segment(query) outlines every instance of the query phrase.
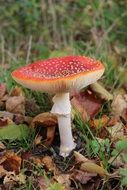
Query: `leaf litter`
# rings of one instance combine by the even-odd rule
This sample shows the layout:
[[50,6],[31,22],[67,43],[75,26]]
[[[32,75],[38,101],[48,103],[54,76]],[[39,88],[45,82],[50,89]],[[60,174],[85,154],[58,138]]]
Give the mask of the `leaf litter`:
[[[102,85],[98,84],[93,85],[85,91],[72,95],[71,100],[73,111],[72,120],[73,118],[73,127],[74,137],[77,144],[76,150],[74,151],[65,159],[59,156],[59,136],[57,118],[56,116],[48,112],[41,113],[41,111],[35,100],[31,100],[25,97],[25,94],[21,88],[16,86],[9,94],[7,90],[6,84],[2,83],[0,87],[0,135],[0,189],[25,189],[31,179],[31,189],[50,190],[50,189],[73,190],[81,188],[83,189],[90,190],[99,189],[104,186],[103,181],[107,182],[108,181],[110,189],[118,186],[118,182],[123,175],[120,169],[126,167],[127,162],[126,155],[126,147],[124,141],[122,140],[127,138],[127,126],[126,122],[127,98],[126,94],[111,95]],[[80,115],[81,123],[88,122],[90,133],[94,134],[94,139],[89,138],[97,145],[96,154],[91,155],[87,155],[86,152],[85,144],[89,143],[88,140],[82,140],[82,132],[76,130],[75,116]],[[105,139],[108,138],[110,143],[107,145],[110,151],[110,155],[108,155],[107,167],[101,157],[104,153],[99,156],[101,150],[105,150]],[[102,105],[107,102],[111,102],[111,113],[101,114]],[[34,116],[28,113],[35,111]],[[30,142],[28,141],[32,134],[32,138]],[[20,142],[20,147],[15,145]],[[13,146],[8,147],[9,144],[13,144]],[[27,142],[30,145],[26,148]],[[107,156],[106,152],[105,157]],[[124,175],[126,177],[125,172]]]

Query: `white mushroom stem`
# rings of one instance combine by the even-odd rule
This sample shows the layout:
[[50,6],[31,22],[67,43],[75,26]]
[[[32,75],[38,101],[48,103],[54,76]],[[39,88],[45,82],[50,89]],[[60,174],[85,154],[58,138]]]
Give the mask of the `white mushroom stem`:
[[70,102],[69,93],[57,93],[53,98],[54,105],[53,106],[51,112],[52,113],[56,114],[58,118],[58,122],[60,138],[60,155],[64,157],[68,156],[69,154],[75,147],[76,146],[73,139],[71,127],[71,106]]

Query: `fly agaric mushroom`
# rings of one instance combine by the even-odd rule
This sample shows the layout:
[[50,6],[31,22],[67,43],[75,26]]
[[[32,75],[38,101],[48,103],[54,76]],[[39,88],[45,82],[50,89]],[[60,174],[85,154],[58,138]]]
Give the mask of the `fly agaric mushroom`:
[[76,146],[73,139],[71,128],[71,106],[69,96],[69,92],[73,93],[76,92],[92,83],[96,82],[102,75],[104,71],[104,67],[100,62],[84,56],[64,56],[66,57],[53,58],[36,62],[23,67],[16,70],[12,72],[12,76],[15,81],[24,86],[30,89],[40,91],[56,94],[53,98],[54,105],[51,110],[51,112],[57,115],[60,137],[61,144],[60,145],[60,155],[64,157],[68,156],[69,154]]

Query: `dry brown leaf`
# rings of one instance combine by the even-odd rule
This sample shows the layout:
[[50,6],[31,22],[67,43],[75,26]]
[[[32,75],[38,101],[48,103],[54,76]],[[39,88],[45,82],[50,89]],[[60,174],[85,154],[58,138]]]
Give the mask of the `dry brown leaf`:
[[0,118],[0,128],[2,128],[8,125],[13,123],[13,121],[11,119],[7,118]]
[[81,184],[85,184],[94,177],[98,175],[97,174],[96,172],[94,173],[90,173],[79,170],[74,170],[72,175],[71,176],[73,179],[81,183]]
[[34,140],[34,144],[37,145],[41,144],[42,136],[38,135],[39,136],[36,136]]
[[100,175],[101,177],[105,177],[108,176],[108,172],[101,166],[98,165],[91,161],[86,162],[82,163],[80,169],[86,172],[92,173],[96,173]]
[[89,117],[86,111],[82,105],[83,104],[80,104],[79,100],[75,97],[73,97],[73,99],[71,101],[72,106],[74,107],[73,113],[74,117],[76,113],[75,112],[75,111],[79,111],[78,112],[83,120],[85,121],[89,120]]
[[70,177],[70,175],[68,174],[58,174],[60,175],[55,175],[53,178],[53,179],[64,187],[67,188],[69,188],[71,184]]
[[119,168],[124,166],[125,165],[125,161],[124,163],[123,158],[121,154],[116,157],[111,157],[108,162],[110,164],[116,168]]
[[7,92],[7,88],[5,83],[1,83],[3,84],[0,84],[0,99],[3,98],[3,97],[6,93]]
[[120,94],[116,95],[118,96],[115,96],[111,105],[112,109],[112,113],[115,117],[120,118],[118,117],[122,116],[123,113],[126,108],[127,110],[127,95],[124,95],[124,96]]
[[4,150],[6,148],[4,144],[0,141],[0,150]]
[[1,163],[1,164],[5,170],[10,171],[14,171],[17,175],[19,173],[21,165],[21,158],[14,153],[12,152],[6,152],[6,154],[5,154],[2,162]]
[[4,178],[3,185],[4,183],[4,185],[9,183],[12,184],[10,183],[14,184],[18,183],[19,185],[24,184],[26,183],[26,179],[25,175],[24,175],[21,173],[20,172],[17,176],[15,173],[16,172],[8,172]]
[[56,175],[59,174],[59,170],[53,160],[50,156],[46,156],[42,158],[41,161],[44,166],[45,166],[47,170],[53,172],[55,176]]
[[29,116],[33,115],[31,116],[39,114],[41,112],[40,109],[40,108],[37,104],[34,98],[29,99],[31,98],[27,99],[26,97],[25,106],[26,114]]
[[106,170],[101,166],[100,166],[95,163],[93,163],[95,162],[86,158],[86,157],[79,153],[75,151],[74,154],[74,155],[76,159],[76,161],[81,162],[83,162],[80,167],[80,169],[84,171],[84,172],[95,173],[99,174],[99,175],[104,177],[105,176],[108,174]]
[[[45,145],[47,146],[51,145],[54,138],[55,133],[55,129],[58,123],[57,121],[57,117],[54,114],[46,112],[47,113],[44,113],[40,114],[33,118],[31,125],[34,128],[36,128],[36,132],[37,130],[39,136],[42,136],[42,140],[43,140]],[[46,133],[46,136],[43,135]]]
[[118,122],[113,126],[107,128],[107,129],[113,141],[120,139],[123,139],[125,137],[124,132],[124,126],[122,122]]
[[1,178],[6,175],[7,171],[3,168],[4,167],[0,165],[0,178]]
[[0,118],[8,118],[12,120],[13,120],[14,113],[13,115],[12,113],[5,111],[0,111]]
[[84,162],[89,161],[87,158],[78,152],[76,151],[74,151],[74,154],[76,162],[80,163],[78,162]]
[[102,85],[103,84],[101,84],[97,82],[90,85],[90,86],[93,91],[97,93],[100,98],[108,101],[113,99],[113,95],[108,92]]
[[110,126],[114,126],[118,121],[119,120],[115,117],[114,117],[110,118],[110,120],[108,122],[107,127]]
[[7,95],[6,93],[1,99],[1,101],[5,103],[9,97],[8,93]]
[[39,185],[40,189],[41,190],[48,190],[49,185],[47,181],[43,176],[39,176],[39,178],[38,176],[36,180],[37,186],[35,187],[38,187]]
[[104,114],[101,118],[97,119],[91,119],[90,122],[90,126],[96,129],[106,126],[109,120],[109,117],[105,115]]
[[71,101],[72,106],[78,111],[81,116],[82,119],[87,120],[90,118],[88,117],[92,117],[96,115],[100,109],[102,104],[102,101],[100,99],[96,98],[95,94],[92,91],[88,90],[87,91],[79,93],[79,94],[74,95]]
[[25,97],[21,96],[12,96],[14,97],[9,97],[7,101],[6,102],[6,110],[13,113],[18,114],[23,114],[24,116],[25,112]]

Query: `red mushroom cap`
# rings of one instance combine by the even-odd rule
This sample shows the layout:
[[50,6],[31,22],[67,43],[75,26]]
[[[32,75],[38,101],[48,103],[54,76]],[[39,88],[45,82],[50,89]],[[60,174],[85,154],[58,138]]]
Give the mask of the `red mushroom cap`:
[[84,87],[94,82],[100,78],[104,71],[104,67],[102,63],[99,61],[94,60],[88,57],[82,56],[67,56],[65,57],[53,58],[45,60],[38,61],[18,69],[12,72],[12,77],[20,84],[28,88],[35,90],[47,92],[56,93],[75,91],[79,90]]

